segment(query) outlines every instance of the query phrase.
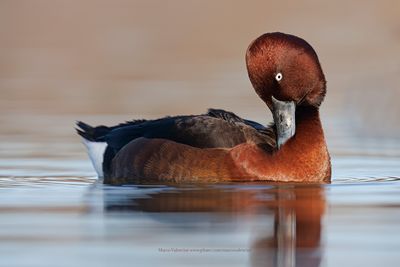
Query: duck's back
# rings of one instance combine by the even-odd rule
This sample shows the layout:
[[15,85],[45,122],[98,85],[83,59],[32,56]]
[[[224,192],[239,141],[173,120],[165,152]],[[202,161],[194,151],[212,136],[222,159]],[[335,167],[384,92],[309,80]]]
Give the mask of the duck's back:
[[201,149],[212,148],[230,148],[240,144],[248,142],[258,144],[271,152],[275,147],[275,139],[274,132],[272,127],[265,127],[255,122],[243,119],[233,113],[222,110],[211,109],[205,114],[199,115],[179,116],[169,117],[153,120],[137,120],[121,124],[111,127],[102,126],[92,127],[82,122],[78,122],[78,126],[82,129],[77,132],[84,138],[92,142],[104,142],[107,144],[102,161],[104,177],[111,173],[111,161],[123,147],[132,141],[139,138],[154,139],[163,139]]

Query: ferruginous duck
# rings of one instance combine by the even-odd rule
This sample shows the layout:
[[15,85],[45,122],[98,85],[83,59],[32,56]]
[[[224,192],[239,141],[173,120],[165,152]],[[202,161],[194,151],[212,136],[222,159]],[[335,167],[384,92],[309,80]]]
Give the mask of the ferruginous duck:
[[267,127],[255,122],[241,118],[231,112],[211,108],[206,114],[168,117],[154,120],[134,120],[111,127],[103,126],[94,127],[78,121],[78,134],[82,136],[90,157],[98,176],[108,184],[118,184],[152,182],[176,182],[181,183],[255,181],[292,182],[329,182],[331,175],[331,164],[320,119],[319,108],[326,93],[326,81],[315,50],[304,40],[292,35],[277,32],[263,34],[251,43],[246,53],[246,61],[249,78],[256,92],[272,112],[274,123]]

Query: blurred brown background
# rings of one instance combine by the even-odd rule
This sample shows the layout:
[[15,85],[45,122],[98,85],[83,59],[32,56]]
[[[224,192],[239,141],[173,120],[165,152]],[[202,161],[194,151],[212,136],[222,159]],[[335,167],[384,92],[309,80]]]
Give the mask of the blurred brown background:
[[[280,31],[298,35],[312,44],[319,56],[328,81],[328,95],[322,107],[324,122],[341,121],[362,135],[399,137],[400,59],[400,1],[229,1],[127,1],[88,0],[84,1],[54,0],[0,0],[0,112],[1,132],[15,133],[24,124],[35,125],[35,121],[55,127],[72,129],[73,119],[80,119],[90,115],[99,115],[96,122],[110,122],[105,115],[119,115],[126,119],[139,116],[150,117],[183,113],[202,113],[209,107],[219,107],[234,111],[240,115],[268,122],[269,112],[253,91],[247,77],[244,61],[244,53],[249,43],[263,32]],[[68,118],[66,123],[60,123],[60,118]]]

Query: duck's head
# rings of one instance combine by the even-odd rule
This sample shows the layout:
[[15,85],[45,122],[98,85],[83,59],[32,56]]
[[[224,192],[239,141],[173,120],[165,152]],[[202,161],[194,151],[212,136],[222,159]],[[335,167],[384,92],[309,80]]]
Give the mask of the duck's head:
[[295,134],[295,114],[296,108],[309,106],[310,107],[318,108],[322,102],[326,93],[326,81],[316,53],[312,47],[304,40],[298,37],[287,34],[275,32],[263,34],[251,43],[246,53],[246,62],[250,80],[256,92],[272,111],[277,131],[277,143],[279,147]]

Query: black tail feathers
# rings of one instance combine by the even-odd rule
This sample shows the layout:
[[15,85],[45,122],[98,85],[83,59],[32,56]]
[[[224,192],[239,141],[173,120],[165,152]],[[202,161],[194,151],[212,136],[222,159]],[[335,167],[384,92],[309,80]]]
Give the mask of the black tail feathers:
[[93,127],[81,121],[77,121],[76,123],[77,127],[76,130],[79,135],[87,140],[95,142],[104,142],[104,136],[109,133],[111,129],[109,127],[101,125],[102,126]]

